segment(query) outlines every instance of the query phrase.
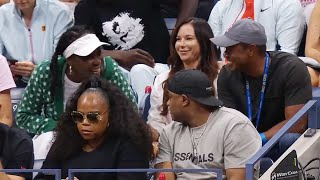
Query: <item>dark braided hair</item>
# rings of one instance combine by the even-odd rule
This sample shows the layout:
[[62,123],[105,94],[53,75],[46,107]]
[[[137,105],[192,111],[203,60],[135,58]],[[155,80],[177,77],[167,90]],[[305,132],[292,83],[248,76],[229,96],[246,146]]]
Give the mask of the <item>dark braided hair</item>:
[[65,32],[61,36],[54,53],[51,59],[50,70],[52,79],[51,82],[50,90],[51,94],[51,99],[54,100],[54,99],[56,88],[58,88],[58,67],[57,62],[58,64],[58,58],[60,58],[67,47],[76,40],[86,34],[93,33],[88,27],[84,26],[74,26],[70,28]]
[[66,107],[66,110],[59,119],[57,127],[55,131],[55,140],[48,154],[46,161],[58,163],[62,162],[74,155],[82,151],[84,140],[79,133],[76,123],[71,119],[71,112],[77,110],[77,104],[80,97],[83,93],[94,91],[98,92],[109,106],[110,109],[109,114],[109,126],[106,132],[105,140],[108,139],[117,139],[119,138],[123,140],[129,141],[136,146],[138,150],[144,154],[147,159],[151,158],[152,150],[152,145],[151,134],[147,126],[135,109],[135,105],[126,97],[118,87],[107,81],[95,76],[91,76],[88,80],[85,80],[74,94],[70,100],[70,105]]

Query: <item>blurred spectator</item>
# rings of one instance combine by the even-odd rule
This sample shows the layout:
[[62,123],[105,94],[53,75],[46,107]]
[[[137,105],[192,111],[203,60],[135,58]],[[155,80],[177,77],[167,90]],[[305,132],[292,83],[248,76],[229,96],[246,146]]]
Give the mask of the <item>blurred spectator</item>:
[[[265,33],[264,27],[260,24],[250,19],[243,19],[236,22],[225,35],[212,38],[212,42],[218,46],[227,48],[224,55],[229,62],[220,72],[218,79],[218,95],[226,107],[234,108],[247,115],[259,131],[264,145],[270,139],[305,105],[312,97],[312,91],[310,78],[305,65],[297,56],[283,52],[270,52],[266,51],[266,47],[267,37]],[[307,126],[307,118],[305,115],[297,124],[290,129],[289,133],[285,134],[274,147],[267,156],[275,160],[283,154],[305,130]]]
[[214,6],[219,0],[159,0],[161,1],[160,5],[161,9],[161,13],[164,18],[177,18],[176,25],[176,26],[182,22],[183,21],[191,17],[194,17],[201,18],[207,21],[209,17],[211,11]]
[[[315,60],[319,63],[320,63],[320,42],[319,38],[315,38],[320,36],[320,25],[319,21],[320,13],[320,2],[317,2],[314,8],[310,19],[309,24],[307,35],[305,53],[306,56],[311,58]],[[320,76],[319,68],[316,69],[308,68],[309,72],[311,76],[313,86],[320,86],[320,80],[319,76]]]
[[1,54],[0,57],[0,122],[9,125],[7,126],[12,126],[13,121],[12,118],[12,106],[11,102],[10,89],[16,87],[16,86],[12,77],[12,75],[5,57],[4,58]]
[[59,0],[62,2],[66,5],[67,5],[71,13],[74,14],[74,11],[76,6],[79,2],[81,0]]
[[266,44],[268,51],[274,51],[278,50],[294,54],[297,54],[304,30],[305,22],[301,5],[299,0],[225,0],[217,2],[210,15],[208,22],[210,25],[215,36],[222,35],[238,20],[244,18],[251,18],[263,25],[266,31],[267,38],[268,40]]
[[[151,139],[148,129],[142,120],[134,107],[135,105],[115,86],[110,83],[94,77],[83,83],[70,100],[70,104],[60,119],[56,133],[55,140],[42,167],[44,169],[58,168],[62,170],[62,178],[68,177],[68,169],[117,169],[140,168],[148,168],[152,150]],[[98,180],[115,179],[119,180],[136,179],[142,180],[146,179],[146,173],[75,173],[76,177],[81,180]],[[41,178],[40,174],[36,179]]]
[[[10,66],[11,71],[16,80],[17,87],[25,87],[30,76],[36,65],[44,60],[48,60],[53,54],[57,43],[62,33],[73,24],[73,16],[60,1],[52,0],[13,0],[14,3],[9,3],[0,7],[0,54],[3,54],[6,58],[12,62]],[[23,77],[21,81],[21,76]]]
[[150,99],[151,107],[149,111],[148,124],[155,129],[153,132],[154,141],[158,141],[159,134],[167,124],[169,124],[172,120],[168,112],[168,107],[166,104],[168,96],[167,90],[163,90],[167,88],[166,82],[177,72],[183,69],[198,69],[204,72],[208,76],[212,83],[215,81],[218,73],[217,61],[220,55],[215,45],[212,44],[209,39],[213,37],[211,29],[207,22],[204,20],[196,18],[190,18],[182,22],[171,35],[171,53],[169,60],[169,64],[172,69],[157,76],[154,83]]
[[109,55],[118,62],[120,66],[130,71],[129,75],[133,89],[137,91],[139,102],[144,93],[145,87],[152,84],[156,75],[168,69],[166,64],[169,52],[169,34],[164,21],[160,14],[160,6],[157,1],[147,0],[81,0],[77,6],[75,12],[75,24],[87,25],[93,28],[96,34],[101,41],[110,43],[112,45],[104,48],[103,55]]
[[[165,128],[161,133],[159,141],[159,152],[155,162],[157,168],[201,169],[214,168],[221,169],[224,175],[224,179],[233,180],[245,180],[245,163],[261,148],[261,140],[257,131],[247,117],[238,111],[230,108],[222,107],[222,102],[213,96],[211,81],[204,73],[198,70],[181,70],[175,74],[168,81],[168,88],[169,98],[167,102],[171,114],[174,121]],[[165,173],[168,179],[216,179],[216,174],[212,172],[194,173],[178,172],[180,173]],[[256,178],[258,178],[258,171],[255,171]]]
[[[34,160],[33,159],[33,150],[32,141],[27,133],[21,130],[14,127],[10,127],[0,122],[0,169],[32,169]],[[6,173],[0,172],[0,180],[32,180],[32,173]]]
[[82,81],[86,80],[89,76],[94,75],[100,76],[104,79],[108,80],[119,87],[123,92],[131,101],[135,101],[133,94],[129,85],[115,61],[109,57],[102,58],[101,53],[101,45],[106,44],[99,41],[99,39],[90,31],[80,26],[74,26],[66,31],[61,37],[56,48],[56,50],[51,60],[45,61],[37,66],[31,77],[21,102],[18,108],[16,117],[17,125],[31,133],[39,134],[53,130],[56,126],[58,117],[62,114],[68,103],[69,98],[80,85]]
[[309,25],[309,21],[311,16],[311,14],[314,8],[317,1],[318,0],[300,0],[301,4],[303,8],[304,15],[306,20],[307,25]]
[[4,5],[5,4],[10,2],[10,0],[0,0],[0,6]]

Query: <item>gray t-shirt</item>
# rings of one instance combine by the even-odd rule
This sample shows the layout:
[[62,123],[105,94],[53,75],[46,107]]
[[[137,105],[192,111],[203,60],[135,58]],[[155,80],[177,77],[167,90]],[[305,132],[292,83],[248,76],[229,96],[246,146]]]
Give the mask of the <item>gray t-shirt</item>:
[[[161,133],[159,141],[159,152],[154,164],[165,162],[172,162],[173,168],[190,168],[194,169],[205,168],[215,168],[222,169],[225,179],[225,170],[231,168],[245,168],[245,164],[261,147],[261,140],[260,136],[248,118],[240,112],[236,110],[224,107],[223,107],[211,113],[206,123],[200,127],[190,128],[174,121],[167,126]],[[209,179],[216,178],[216,174],[211,172],[201,173],[188,173],[182,172],[176,174],[177,179]],[[255,175],[258,175],[258,171],[256,171]]]

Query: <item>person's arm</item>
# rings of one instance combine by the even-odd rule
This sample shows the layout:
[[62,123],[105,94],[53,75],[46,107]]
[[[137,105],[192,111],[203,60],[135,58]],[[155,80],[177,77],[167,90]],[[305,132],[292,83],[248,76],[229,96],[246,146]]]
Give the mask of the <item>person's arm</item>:
[[1,91],[0,94],[0,122],[6,124],[11,127],[13,122],[12,117],[12,106],[11,102],[10,89],[6,89],[8,90]]
[[220,99],[223,103],[224,106],[227,107],[235,109],[237,109],[233,94],[230,88],[232,88],[230,85],[230,80],[228,76],[227,65],[225,66],[223,66],[218,76],[217,85],[218,95],[218,99]]
[[36,66],[36,65],[32,63],[34,62],[28,61],[19,61],[14,64],[15,65],[10,65],[10,69],[12,73],[14,76],[18,75],[26,77],[30,77],[32,73]]
[[193,17],[195,14],[196,13],[199,1],[200,0],[176,0],[180,3],[179,6],[179,14],[178,14],[176,23],[175,27],[181,23],[183,21],[190,17]]
[[[272,138],[290,119],[304,106],[304,104],[301,104],[297,105],[289,106],[285,107],[285,112],[286,120],[284,120],[274,126],[265,132],[264,133],[267,139],[268,140]],[[306,129],[307,125],[307,115],[305,115],[288,131],[291,133],[298,133],[302,134]]]
[[[158,164],[157,165],[156,163],[155,168],[160,169],[172,169],[173,167],[171,162],[163,162]],[[166,180],[175,180],[176,178],[175,173],[171,172],[162,172],[165,174]],[[158,179],[160,174],[158,173],[155,174],[155,179]]]
[[226,175],[228,180],[245,180],[245,169],[243,168],[234,168],[230,169],[227,169],[226,171]]
[[[173,159],[173,153],[174,153],[170,144],[168,136],[166,132],[167,131],[162,131],[159,140],[159,152],[155,160],[155,168],[160,169],[158,168],[168,169],[172,169],[173,167],[173,163],[172,165]],[[163,172],[168,180],[175,180],[176,178],[176,177],[175,173],[171,172]],[[156,180],[159,176],[159,173],[155,173],[155,176]]]
[[154,82],[150,96],[150,106],[147,124],[151,127],[151,129],[153,141],[157,142],[161,132],[166,125],[168,121],[167,116],[164,116],[159,113],[161,113],[161,109],[163,102],[163,94],[164,92],[163,87],[163,83],[167,77],[167,72],[164,73],[157,76]]
[[317,1],[315,6],[312,12],[308,28],[306,40],[305,53],[306,56],[312,58],[316,60],[320,63],[320,38],[319,40],[320,34],[320,24],[318,16],[319,18],[320,16],[320,1]]
[[[123,74],[117,63],[111,58],[109,57],[105,57],[104,60],[106,64],[106,71],[108,71],[104,73],[111,73],[111,79],[107,79],[112,83],[120,88],[123,92],[132,102],[136,103],[136,99],[132,90],[129,83],[128,83],[127,79]],[[109,71],[111,72],[108,72]]]
[[55,110],[54,109],[50,109],[52,116],[42,115],[43,106],[47,103],[49,103],[50,99],[47,99],[48,93],[49,91],[51,78],[49,78],[50,72],[48,62],[39,65],[34,71],[29,81],[17,110],[16,118],[16,122],[19,127],[26,130],[31,133],[40,134],[44,132],[51,131],[55,128],[57,123],[53,116]]
[[[284,87],[285,109],[285,120],[284,120],[265,132],[264,131],[265,135],[268,140],[274,136],[307,102],[312,99],[312,90],[310,77],[308,73],[307,69],[303,62],[298,59],[297,58],[297,62],[293,68],[289,67],[290,72],[287,77],[286,83]],[[307,124],[307,115],[305,115],[288,131],[294,133],[302,133],[306,130]]]
[[129,50],[103,50],[102,52],[103,56],[110,56],[119,63],[119,65],[125,68],[126,69],[130,70],[134,65],[139,64],[143,64],[147,65],[151,67],[154,67],[155,63],[154,58],[147,52],[141,49],[133,49]]
[[280,1],[278,5],[276,5],[280,8],[277,10],[275,18],[277,19],[276,26],[276,39],[278,43],[280,46],[280,51],[288,52],[289,53],[293,54],[297,54],[299,47],[304,32],[305,22],[306,24],[304,17],[302,8],[300,2],[297,0],[292,1],[282,0],[284,1]]
[[[0,179],[3,180],[25,180],[25,178],[20,176],[12,175],[7,175],[6,173],[2,172],[0,172]],[[0,169],[3,169],[3,166],[1,160],[0,161]]]
[[[224,139],[224,163],[226,171],[227,179],[231,179],[244,180],[245,178],[245,165],[248,160],[260,149],[262,144],[261,139],[257,131],[250,121],[246,116],[242,115],[243,116],[235,116],[231,121],[242,119],[241,122],[226,128]],[[255,175],[257,175],[257,167],[255,167]]]
[[73,26],[74,22],[74,18],[73,14],[69,11],[64,9],[63,10],[61,9],[59,14],[57,15],[56,19],[53,19],[53,21],[55,21],[53,28],[53,40],[54,38],[53,50],[55,49],[62,34],[69,28]]

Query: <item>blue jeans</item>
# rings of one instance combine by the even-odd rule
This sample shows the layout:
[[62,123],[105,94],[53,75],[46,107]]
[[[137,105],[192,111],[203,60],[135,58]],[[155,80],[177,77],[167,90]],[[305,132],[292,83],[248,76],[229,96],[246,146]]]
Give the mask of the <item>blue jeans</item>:
[[274,162],[290,147],[301,135],[302,134],[296,133],[287,133],[282,137],[280,138],[278,142],[265,156],[271,158]]

